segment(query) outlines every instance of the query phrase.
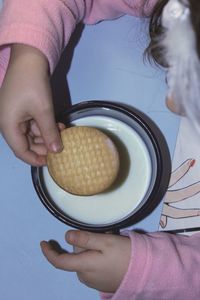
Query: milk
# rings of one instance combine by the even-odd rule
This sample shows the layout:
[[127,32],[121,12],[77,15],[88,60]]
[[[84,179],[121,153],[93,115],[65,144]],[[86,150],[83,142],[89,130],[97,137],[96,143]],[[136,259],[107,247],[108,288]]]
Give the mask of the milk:
[[79,196],[73,195],[63,190],[54,182],[49,173],[47,167],[43,167],[43,176],[45,185],[52,200],[55,204],[63,213],[80,222],[96,226],[113,224],[127,218],[132,212],[137,210],[140,205],[147,199],[150,192],[149,188],[152,183],[152,176],[154,177],[152,169],[152,161],[150,153],[146,144],[136,131],[119,120],[113,118],[101,116],[89,116],[77,120],[73,122],[74,125],[91,126],[101,130],[110,136],[117,145],[120,155],[120,166],[119,177],[115,185],[109,190],[100,194],[92,196]]

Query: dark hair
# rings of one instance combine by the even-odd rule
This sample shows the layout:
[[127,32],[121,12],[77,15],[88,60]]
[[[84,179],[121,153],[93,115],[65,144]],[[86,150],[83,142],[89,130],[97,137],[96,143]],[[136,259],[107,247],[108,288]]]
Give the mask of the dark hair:
[[[162,27],[161,20],[162,11],[169,0],[158,0],[158,1],[155,6],[150,17],[149,28],[150,43],[149,44],[145,51],[144,55],[147,57],[150,62],[152,62],[152,60],[157,64],[162,66],[167,67],[163,53],[164,53],[163,48],[160,44],[159,42],[159,38],[164,32],[164,28]],[[200,1],[198,0],[189,0],[189,4],[191,13],[191,22],[194,29],[196,35],[197,45],[197,51],[200,58]]]
[[193,26],[196,35],[197,47],[197,52],[200,59],[200,1],[198,0],[189,0],[190,9],[191,15],[191,22]]
[[159,37],[163,34],[164,30],[161,23],[161,17],[164,6],[168,3],[168,0],[158,0],[156,4],[153,9],[152,13],[150,17],[149,26],[149,30],[150,42],[147,48],[146,49],[144,54],[151,63],[153,61],[152,60],[157,64],[162,66],[166,66],[163,55],[163,47],[158,43],[159,39]]

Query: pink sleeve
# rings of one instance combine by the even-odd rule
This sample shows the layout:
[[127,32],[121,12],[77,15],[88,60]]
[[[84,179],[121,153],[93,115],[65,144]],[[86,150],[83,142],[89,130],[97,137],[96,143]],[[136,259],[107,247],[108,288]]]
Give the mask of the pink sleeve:
[[35,1],[25,0],[4,0],[2,9],[0,15],[0,78],[1,82],[7,69],[10,53],[10,49],[9,44],[16,43],[21,43],[35,47],[44,53],[49,62],[51,74],[53,72],[63,50],[67,44],[72,33],[76,25],[81,21],[87,24],[93,24],[105,19],[113,19],[119,17],[124,14],[131,14],[137,16],[147,16],[150,12],[152,7],[157,0],[116,0],[114,1],[106,0],[39,0]]
[[178,300],[187,299],[200,300],[200,234],[198,233],[190,237],[184,236],[178,236],[162,232],[150,234],[143,234],[129,233],[132,244],[132,254],[129,266],[126,274],[119,288],[115,294],[101,294],[102,299],[119,300],[134,300],[138,299],[147,300],[163,299],[168,300],[174,299]]

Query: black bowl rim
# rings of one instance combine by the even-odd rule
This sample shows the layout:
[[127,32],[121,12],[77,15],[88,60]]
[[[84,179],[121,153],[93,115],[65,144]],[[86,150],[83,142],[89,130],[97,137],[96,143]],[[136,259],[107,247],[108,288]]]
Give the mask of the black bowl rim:
[[67,225],[78,229],[96,232],[105,232],[109,231],[116,232],[124,228],[132,226],[148,216],[162,200],[167,189],[171,173],[171,159],[169,150],[164,136],[156,124],[144,113],[134,107],[119,102],[96,100],[89,100],[91,101],[86,101],[73,105],[68,109],[60,114],[56,121],[67,123],[67,116],[85,109],[102,108],[111,109],[125,114],[136,121],[145,131],[150,139],[154,149],[158,165],[157,174],[154,186],[147,200],[138,211],[124,219],[112,224],[107,224],[99,226],[80,222],[62,213],[63,212],[53,205],[51,200],[46,196],[47,192],[43,186],[42,188],[40,180],[42,172],[42,167],[31,167],[31,174],[34,187],[40,200],[50,213],[59,220]]

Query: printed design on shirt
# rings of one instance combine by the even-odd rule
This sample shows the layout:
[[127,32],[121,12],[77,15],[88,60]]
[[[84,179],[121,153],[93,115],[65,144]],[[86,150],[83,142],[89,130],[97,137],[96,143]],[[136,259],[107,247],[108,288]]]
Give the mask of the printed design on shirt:
[[181,181],[181,179],[185,177],[193,166],[195,165],[196,160],[191,158],[186,160],[174,170],[171,174],[171,176],[168,189],[164,200],[162,212],[160,220],[160,225],[163,229],[167,226],[168,218],[177,219],[188,218],[200,216],[200,202],[198,207],[190,208],[180,208],[175,206],[175,204],[181,201],[184,201],[189,199],[200,192],[200,181],[194,182],[191,184],[180,188],[176,188],[176,184]]

